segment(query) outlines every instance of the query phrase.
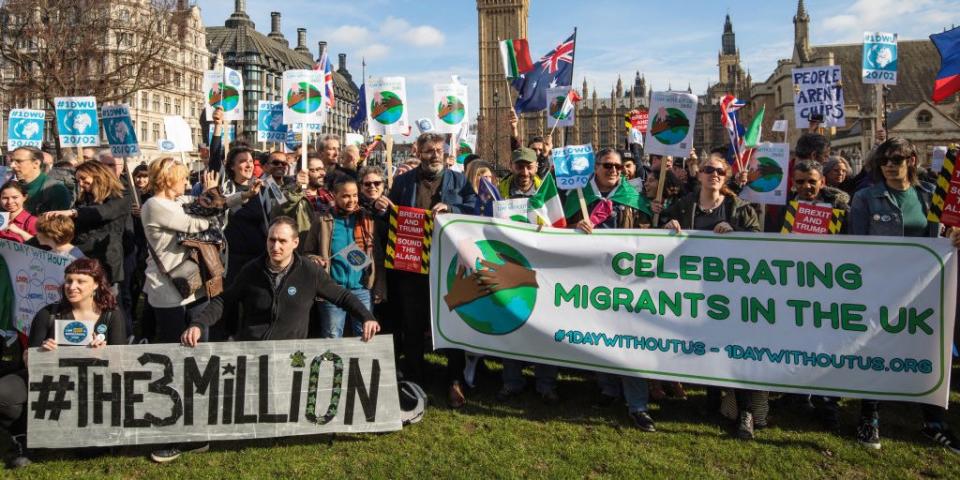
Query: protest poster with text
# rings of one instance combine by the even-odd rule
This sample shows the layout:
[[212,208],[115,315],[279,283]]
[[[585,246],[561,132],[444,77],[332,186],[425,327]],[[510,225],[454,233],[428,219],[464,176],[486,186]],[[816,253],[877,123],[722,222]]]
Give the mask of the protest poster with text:
[[368,120],[368,135],[404,134],[408,132],[408,114],[405,78],[400,77],[369,78],[366,89],[369,101],[367,110]]
[[822,115],[823,120],[820,125],[824,127],[840,127],[845,126],[845,103],[842,85],[841,66],[827,66],[792,69],[792,81],[794,88],[794,108],[796,127],[802,129],[808,128],[811,116]]
[[59,302],[61,298],[60,288],[63,283],[65,267],[71,262],[72,258],[8,240],[0,239],[0,256],[5,261],[9,276],[7,280],[13,288],[13,328],[21,332],[29,333],[30,325],[36,313],[46,305]]
[[789,166],[789,145],[784,143],[762,143],[755,148],[751,157],[747,164],[748,172],[748,180],[739,195],[746,202],[779,205],[785,205],[788,189],[787,181]]
[[31,349],[29,359],[28,440],[32,448],[59,448],[134,445],[262,438],[342,432],[354,433],[395,431],[402,429],[391,335],[378,335],[368,343],[355,339],[201,343],[192,349],[175,344],[109,346],[99,349],[68,346],[47,352]]
[[283,103],[283,123],[290,125],[306,123],[323,124],[325,113],[324,105],[325,97],[322,72],[317,70],[288,70],[283,73],[282,81]]
[[808,234],[839,234],[842,228],[846,213],[841,209],[834,209],[831,204],[821,203],[816,203],[794,200],[787,203],[781,233]]
[[648,126],[648,120],[649,110],[641,108],[629,112],[630,117],[630,121],[631,127],[637,130],[642,133],[646,133]]
[[[957,280],[957,251],[946,238],[831,236],[827,242],[807,236],[755,233],[718,234],[693,231],[678,235],[659,230],[596,230],[591,234],[562,229],[538,230],[537,226],[489,218],[449,214],[438,217],[430,275],[433,346],[578,369],[727,387],[926,403],[944,406],[948,403]],[[460,265],[483,265],[492,288],[481,285]]]
[[212,115],[217,106],[224,109],[224,121],[242,121],[244,113],[243,102],[243,77],[238,71],[228,68],[224,68],[220,70],[207,70],[204,74],[202,87],[206,101],[204,105],[206,118],[208,122],[213,120]]
[[54,101],[59,139],[61,147],[83,147],[100,145],[100,136],[96,97],[57,97]]
[[389,269],[424,274],[428,273],[430,261],[430,248],[434,223],[431,211],[410,207],[394,206],[390,209],[388,236],[386,247],[385,267]]
[[[433,133],[450,134],[458,133],[469,120],[469,114],[468,91],[467,86],[459,83],[433,85],[433,107],[435,114],[431,123]],[[423,126],[418,122],[418,127],[423,131]]]
[[102,106],[101,114],[103,125],[110,147],[112,155],[123,158],[140,155],[140,149],[135,130],[129,111],[129,106],[122,104],[117,105]]
[[575,109],[573,103],[566,100],[569,93],[573,87],[569,86],[559,86],[546,89],[547,107],[547,129],[570,127],[575,124]]
[[653,92],[651,96],[651,106],[649,112],[653,115],[649,123],[649,128],[646,134],[644,143],[645,147],[644,152],[648,154],[682,157],[688,156],[693,145],[694,126],[697,108],[697,97],[692,94],[676,92]]
[[938,223],[951,227],[960,226],[960,170],[957,166],[958,145],[951,145],[947,150],[944,156],[929,210],[926,217],[929,222]]
[[584,145],[572,145],[552,149],[551,161],[554,167],[554,172],[557,182],[557,187],[562,190],[568,190],[587,187],[594,172],[595,162],[595,155],[591,144]]
[[529,198],[516,198],[494,201],[493,204],[493,217],[503,219],[511,220],[526,223],[530,223],[528,215],[529,209]]
[[7,148],[11,150],[24,146],[39,148],[42,146],[45,127],[45,119],[46,113],[42,110],[24,109],[12,109],[9,114]]
[[258,101],[258,119],[257,142],[282,142],[286,139],[287,131],[287,126],[283,121],[283,103],[270,101]]
[[863,43],[862,80],[863,84],[872,84],[895,85],[897,81],[898,57],[897,34],[880,32],[864,32]]

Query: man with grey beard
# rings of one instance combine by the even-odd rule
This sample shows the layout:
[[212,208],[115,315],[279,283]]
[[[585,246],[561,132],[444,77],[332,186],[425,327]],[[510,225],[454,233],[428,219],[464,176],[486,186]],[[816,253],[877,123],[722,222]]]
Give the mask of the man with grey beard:
[[[420,162],[419,166],[395,178],[388,198],[382,196],[375,204],[376,210],[381,211],[392,205],[411,207],[430,210],[436,215],[446,213],[473,213],[476,195],[463,174],[445,168],[444,155],[444,137],[431,133],[424,133],[416,140],[416,149]],[[430,314],[428,298],[430,298],[428,276],[417,273],[388,270],[388,296],[397,302],[394,331],[401,335],[400,348],[404,356],[401,370],[405,379],[420,382],[427,378],[424,371],[424,333],[429,325]],[[459,350],[450,350],[446,370],[446,379],[449,389],[449,405],[454,408],[461,408],[465,403],[462,378],[465,365],[464,353]]]

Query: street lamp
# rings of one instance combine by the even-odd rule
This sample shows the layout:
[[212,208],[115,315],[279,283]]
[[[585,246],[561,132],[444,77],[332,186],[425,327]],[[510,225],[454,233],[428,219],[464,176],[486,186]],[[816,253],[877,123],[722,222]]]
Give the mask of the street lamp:
[[499,131],[500,123],[499,119],[500,115],[500,106],[498,90],[495,89],[493,94],[494,112],[494,133],[493,156],[494,164],[498,168],[500,167],[498,155],[499,151]]

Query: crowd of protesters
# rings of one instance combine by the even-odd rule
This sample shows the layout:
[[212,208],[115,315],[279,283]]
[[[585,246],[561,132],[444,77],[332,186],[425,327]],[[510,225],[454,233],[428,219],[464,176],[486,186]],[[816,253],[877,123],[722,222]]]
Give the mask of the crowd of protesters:
[[[23,146],[7,157],[13,177],[0,184],[0,205],[10,218],[0,237],[71,257],[59,302],[43,307],[19,342],[4,342],[0,378],[0,423],[15,441],[14,467],[30,463],[26,440],[27,352],[57,349],[52,318],[96,321],[98,335],[89,348],[138,342],[195,344],[213,341],[357,337],[365,342],[381,331],[394,334],[400,376],[417,384],[440,379],[428,374],[429,292],[428,276],[384,268],[389,209],[399,205],[443,213],[480,214],[476,194],[487,181],[505,199],[532,197],[552,170],[550,138],[536,137],[523,146],[514,131],[508,172],[473,154],[460,164],[445,150],[449,139],[429,132],[417,137],[410,160],[398,161],[394,173],[366,163],[355,145],[344,146],[337,136],[326,135],[306,154],[306,169],[299,169],[301,153],[261,152],[241,143],[224,146],[222,112],[216,112],[205,170],[194,172],[173,157],[129,167],[105,151],[85,149],[83,156],[69,154],[56,164],[46,152]],[[784,208],[761,208],[737,197],[747,180],[746,172],[733,173],[724,147],[699,157],[693,151],[688,158],[640,157],[609,148],[596,153],[594,183],[602,198],[623,187],[649,199],[651,213],[613,202],[612,211],[599,221],[576,214],[567,224],[589,236],[596,228],[702,230],[718,233],[780,231],[784,221]],[[802,135],[794,147],[789,175],[790,199],[829,204],[848,213],[841,234],[932,237],[949,237],[957,246],[959,233],[927,221],[932,187],[924,181],[915,148],[902,138],[878,139],[863,172],[853,172],[843,157],[831,156],[828,138],[812,131]],[[686,400],[684,386],[675,382],[654,382],[640,377],[595,373],[598,408],[624,407],[633,426],[647,432],[657,431],[647,405],[668,396]],[[708,387],[707,410],[729,418],[738,437],[748,439],[768,424],[769,392]],[[468,353],[448,349],[442,379],[449,407],[463,408],[473,383],[466,380]],[[785,395],[781,405],[808,405],[829,431],[839,432],[838,398]],[[923,406],[922,433],[956,454],[960,444],[945,422],[944,408]],[[856,439],[867,448],[880,449],[879,401],[862,400]],[[523,362],[504,358],[498,401],[509,402],[527,390]],[[561,403],[557,366],[533,364],[534,391],[546,405]],[[208,444],[167,445],[153,452],[153,460],[167,463],[184,453],[204,451]],[[371,260],[359,268],[343,253],[356,250]]]

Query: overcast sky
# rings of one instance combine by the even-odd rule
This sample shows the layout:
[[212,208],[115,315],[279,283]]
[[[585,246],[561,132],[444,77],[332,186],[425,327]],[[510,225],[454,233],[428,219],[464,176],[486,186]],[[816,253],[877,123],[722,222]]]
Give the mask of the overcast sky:
[[[695,93],[703,93],[709,82],[717,82],[717,60],[725,13],[731,16],[744,68],[759,82],[773,72],[777,59],[791,57],[796,2],[787,0],[742,0],[726,3],[709,0],[681,0],[671,3],[636,0],[532,0],[528,28],[532,57],[539,58],[578,27],[574,83],[578,88],[585,77],[601,96],[608,96],[619,74],[629,86],[637,69],[646,76],[648,85],[656,89],[692,87]],[[450,75],[457,74],[469,85],[471,100],[478,99],[477,4],[470,0],[285,0],[279,1],[247,0],[247,11],[261,33],[270,32],[270,11],[282,12],[282,31],[291,44],[296,44],[296,28],[308,28],[308,47],[316,54],[318,40],[326,40],[332,53],[348,53],[348,67],[355,79],[360,79],[360,57],[367,58],[367,76],[406,76],[412,122],[429,114],[433,83],[448,82]],[[814,0],[804,2],[811,19],[812,44],[859,43],[865,30],[900,33],[900,39],[920,39],[951,26],[946,21],[960,21],[960,1],[934,0],[863,0],[851,1]],[[221,25],[234,9],[234,0],[199,0],[206,26]]]

